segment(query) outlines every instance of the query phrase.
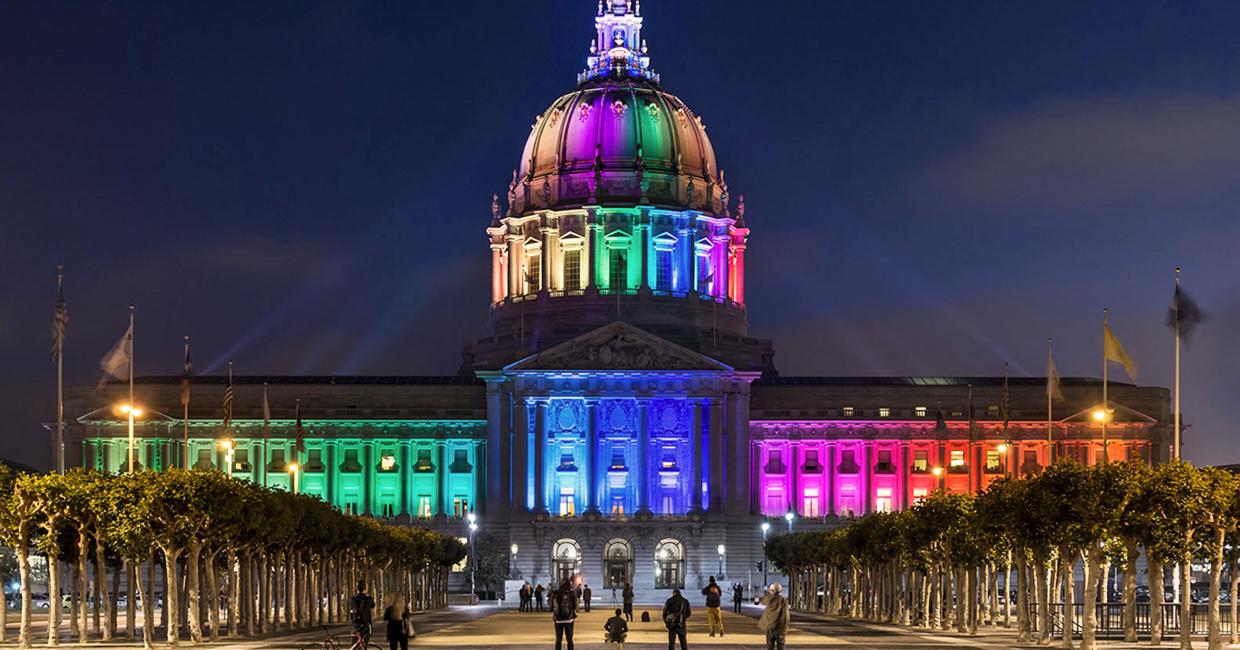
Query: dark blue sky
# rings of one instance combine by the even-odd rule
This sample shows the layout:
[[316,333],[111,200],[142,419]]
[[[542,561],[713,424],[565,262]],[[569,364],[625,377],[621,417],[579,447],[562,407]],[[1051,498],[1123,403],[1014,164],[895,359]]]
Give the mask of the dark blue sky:
[[[1240,4],[1193,2],[773,2],[645,0],[646,35],[663,84],[703,115],[734,194],[745,193],[751,228],[748,292],[752,333],[775,340],[783,374],[998,374],[1009,360],[1017,374],[1043,374],[1046,336],[1054,336],[1063,373],[1099,375],[1101,307],[1111,306],[1114,330],[1139,363],[1141,383],[1170,384],[1171,338],[1163,323],[1176,264],[1211,318],[1184,359],[1188,457],[1199,462],[1240,462],[1233,407],[1240,384],[1240,42],[1234,36]],[[489,286],[485,238],[491,192],[503,193],[534,116],[573,85],[592,32],[593,0],[349,3],[284,2],[10,2],[0,5],[0,410],[0,455],[46,465],[45,434],[37,425],[53,415],[54,377],[46,356],[56,262],[67,264],[71,318],[66,365],[70,382],[94,383],[99,359],[125,328],[125,304],[138,303],[137,372],[178,373],[181,335],[193,335],[197,369],[216,372],[231,357],[240,373],[454,373],[462,340],[482,332]]]

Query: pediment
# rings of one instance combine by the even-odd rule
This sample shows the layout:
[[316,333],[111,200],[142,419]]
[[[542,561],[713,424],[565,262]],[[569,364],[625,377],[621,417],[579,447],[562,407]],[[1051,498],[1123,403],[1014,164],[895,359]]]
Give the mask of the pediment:
[[568,371],[687,371],[732,372],[731,367],[624,322],[616,321],[507,366],[505,371],[540,371],[545,370]]
[[[1109,408],[1112,412],[1110,423],[1157,423],[1157,419],[1136,410],[1109,400]],[[1094,414],[1098,407],[1089,407],[1061,420],[1064,423],[1090,424],[1095,423]]]

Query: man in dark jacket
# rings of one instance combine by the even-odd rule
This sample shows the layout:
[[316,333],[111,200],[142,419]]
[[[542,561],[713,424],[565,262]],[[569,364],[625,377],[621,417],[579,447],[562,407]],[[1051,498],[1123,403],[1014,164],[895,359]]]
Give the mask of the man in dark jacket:
[[628,630],[628,626],[622,614],[622,609],[615,609],[615,615],[607,620],[604,627],[606,634],[606,643],[613,643],[624,644],[626,640]]
[[577,595],[569,580],[565,579],[557,590],[551,593],[551,610],[555,624],[556,650],[561,650],[563,641],[567,638],[567,650],[574,650],[573,633],[574,623],[577,616]]
[[544,610],[544,597],[545,591],[544,586],[540,584],[534,589],[533,593],[536,605],[536,611],[541,612]]
[[733,589],[733,595],[734,613],[741,613],[742,607],[744,587],[739,582],[734,584]]
[[625,616],[629,622],[633,622],[633,614],[634,592],[631,583],[626,583],[623,589],[622,593],[623,609]]
[[710,632],[710,637],[715,637],[717,628],[720,638],[724,635],[721,612],[722,588],[717,584],[714,576],[710,576],[708,585],[700,591],[706,597],[705,602],[707,620]]
[[680,589],[674,589],[672,595],[665,603],[662,614],[665,625],[668,630],[668,650],[675,650],[675,643],[678,638],[681,650],[687,650],[687,621],[691,614],[690,604],[681,594]]
[[587,583],[582,588],[581,594],[584,610],[587,613],[591,611],[591,606],[592,592]]

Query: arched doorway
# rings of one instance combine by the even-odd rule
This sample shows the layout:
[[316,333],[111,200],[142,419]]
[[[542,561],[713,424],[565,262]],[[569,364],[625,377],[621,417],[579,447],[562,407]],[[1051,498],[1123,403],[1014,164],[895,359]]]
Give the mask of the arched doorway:
[[680,541],[673,539],[664,539],[657,544],[655,551],[656,573],[655,589],[684,589],[684,548]]
[[626,583],[630,583],[632,579],[633,557],[633,550],[631,545],[627,540],[616,538],[607,542],[604,548],[603,560],[604,568],[604,588],[623,588]]
[[579,544],[573,539],[559,539],[553,547],[552,558],[552,574],[555,585],[566,579],[572,581],[580,571],[581,551]]

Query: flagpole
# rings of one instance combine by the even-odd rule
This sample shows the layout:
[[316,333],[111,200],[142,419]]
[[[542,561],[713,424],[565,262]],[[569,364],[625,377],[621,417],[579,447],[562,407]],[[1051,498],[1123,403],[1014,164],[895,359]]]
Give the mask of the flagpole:
[[[1179,306],[1178,303],[1175,321],[1174,375],[1174,426],[1172,458],[1179,459],[1181,450],[1181,422],[1180,389],[1181,378],[1180,371],[1181,345],[1180,318]],[[1181,268],[1176,266],[1175,273],[1176,292],[1177,300],[1180,295],[1180,280]]]
[[[1052,380],[1048,372],[1047,383],[1048,381],[1047,394],[1047,440],[1048,444],[1047,453],[1048,465],[1053,464],[1054,460],[1053,425],[1053,396],[1050,384]],[[1053,339],[1048,336],[1048,360],[1053,359]]]
[[[63,475],[65,471],[63,424],[63,344],[64,334],[62,331],[57,347],[57,420],[55,436],[55,460],[58,472]],[[63,298],[63,265],[57,265],[58,307]]]
[[135,304],[129,304],[129,323],[128,345],[129,349],[128,360],[128,388],[129,392],[128,427],[128,472],[133,475],[135,468],[135,442],[134,419],[136,406],[134,402],[134,336]]
[[[189,421],[189,385],[188,387],[189,377],[187,373],[184,379],[186,383],[185,390],[185,399],[183,399],[183,464],[182,469],[189,469],[190,465]],[[187,334],[184,338],[184,347],[185,359],[189,359],[189,344],[190,338]]]
[[1103,396],[1101,425],[1103,462],[1109,462],[1109,456],[1107,432],[1107,420],[1109,416],[1109,408],[1107,387],[1108,383],[1108,365],[1106,353],[1106,330],[1109,310],[1105,307],[1103,311],[1104,319],[1103,369]]

